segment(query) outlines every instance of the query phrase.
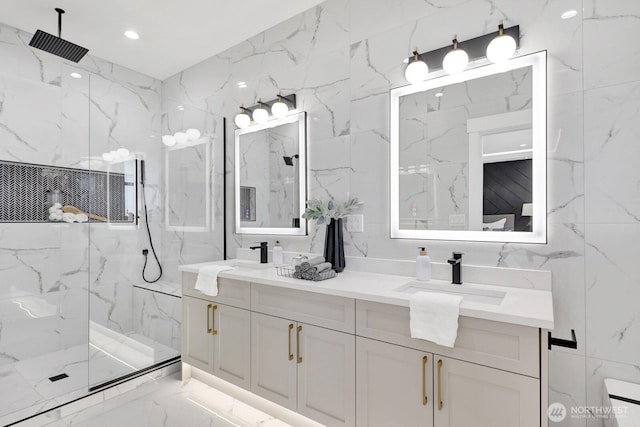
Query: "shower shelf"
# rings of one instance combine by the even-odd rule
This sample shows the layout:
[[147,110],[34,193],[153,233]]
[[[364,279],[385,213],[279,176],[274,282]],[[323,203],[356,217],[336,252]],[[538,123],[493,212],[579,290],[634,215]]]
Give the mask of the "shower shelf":
[[49,223],[49,219],[47,195],[48,191],[59,190],[63,193],[62,205],[72,205],[83,211],[106,217],[112,222],[127,224],[135,222],[135,216],[127,215],[125,203],[125,187],[134,184],[126,181],[124,174],[16,162],[0,161],[0,223]]

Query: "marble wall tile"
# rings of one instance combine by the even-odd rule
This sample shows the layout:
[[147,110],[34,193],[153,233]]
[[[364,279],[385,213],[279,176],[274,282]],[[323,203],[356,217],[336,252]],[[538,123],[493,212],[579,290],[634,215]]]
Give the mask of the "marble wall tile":
[[[582,407],[586,405],[585,359],[583,356],[570,354],[563,352],[551,351],[549,354],[549,405],[557,402],[563,404],[570,413],[572,407]],[[562,421],[549,424],[568,427],[586,427],[586,419],[573,417],[569,415]]]
[[[584,80],[585,90],[638,80],[638,74],[640,70],[640,51],[635,45],[626,45],[625,40],[637,40],[640,36],[640,27],[638,23],[640,16],[640,5],[635,0],[620,0],[613,2],[602,0],[584,0],[584,44],[589,47],[584,52],[584,65],[585,73]],[[622,42],[621,46],[615,49]]]
[[178,297],[164,294],[148,290],[144,290],[137,287],[133,289],[133,303],[134,331],[159,343],[175,349],[180,353],[181,350],[182,299]]
[[[604,379],[609,378],[640,384],[640,367],[637,363],[631,364],[624,364],[595,358],[587,357],[586,362],[586,382],[587,406],[601,407],[605,404],[603,391]],[[593,416],[587,419],[587,427],[605,427],[605,421],[604,419]]]
[[0,27],[0,55],[4,58],[12,58],[12,61],[3,61],[0,65],[0,72],[7,73],[17,77],[32,81],[55,85],[60,85],[61,73],[60,60],[52,55],[45,52],[30,48],[29,43],[33,35],[27,32],[2,24]]
[[585,256],[586,274],[586,285],[587,335],[587,352],[589,356],[623,363],[638,364],[638,350],[640,346],[640,312],[636,303],[640,297],[640,280],[637,273],[637,243],[640,236],[640,225],[600,224],[586,224],[586,252]]
[[640,149],[637,143],[640,127],[637,118],[640,107],[640,82],[585,91],[585,110],[584,114],[585,136],[584,146],[585,154],[585,217],[587,223],[638,223],[640,219],[640,174],[636,160],[640,154]]

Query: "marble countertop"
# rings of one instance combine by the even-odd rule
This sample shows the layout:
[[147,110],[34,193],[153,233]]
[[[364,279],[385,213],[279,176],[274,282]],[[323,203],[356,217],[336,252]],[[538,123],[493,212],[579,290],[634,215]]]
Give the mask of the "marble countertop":
[[[395,290],[409,282],[416,282],[414,277],[350,271],[344,271],[335,278],[319,282],[310,281],[278,276],[274,265],[242,260],[227,260],[185,265],[180,266],[179,270],[183,272],[198,273],[200,267],[212,264],[224,264],[234,266],[233,270],[221,272],[219,277],[248,281],[254,284],[258,284],[338,296],[362,300],[408,307],[411,294]],[[552,330],[554,326],[552,295],[551,290],[523,289],[524,288],[466,283],[456,285],[440,280],[432,280],[426,283],[454,287],[454,291],[471,290],[506,293],[500,304],[492,304],[463,300],[460,307],[460,315],[470,317]]]

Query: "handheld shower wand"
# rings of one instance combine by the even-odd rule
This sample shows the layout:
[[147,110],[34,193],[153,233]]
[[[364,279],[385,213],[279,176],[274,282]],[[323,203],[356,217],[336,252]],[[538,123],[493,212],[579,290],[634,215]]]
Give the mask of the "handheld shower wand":
[[142,190],[142,195],[144,214],[145,223],[150,245],[152,253],[154,257],[159,269],[159,273],[157,278],[153,280],[148,280],[145,276],[145,272],[148,260],[148,249],[143,249],[142,254],[144,255],[145,259],[142,271],[142,276],[143,280],[147,283],[154,283],[160,280],[162,276],[163,272],[161,263],[156,253],[153,243],[149,225],[147,207],[145,193],[145,161],[140,159],[140,182]]

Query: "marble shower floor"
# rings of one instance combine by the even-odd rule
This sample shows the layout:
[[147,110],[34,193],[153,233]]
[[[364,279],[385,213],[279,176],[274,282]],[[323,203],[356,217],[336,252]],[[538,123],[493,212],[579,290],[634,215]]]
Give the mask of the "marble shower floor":
[[[131,349],[128,341],[117,345],[89,344],[89,349],[85,344],[34,358],[0,366],[0,425],[9,420],[20,419],[41,411],[75,399],[86,394],[90,385],[98,384],[179,355],[178,351],[135,334],[129,334],[128,338],[137,342],[142,349],[148,349],[144,354]],[[48,378],[65,372],[69,377],[53,382]]]
[[178,373],[158,380],[145,383],[135,389],[66,417],[46,422],[17,424],[17,427],[45,426],[50,427],[110,427],[114,426],[125,427],[159,426],[166,427],[231,427],[288,427],[286,423],[234,399],[229,396],[194,379],[183,385]]

